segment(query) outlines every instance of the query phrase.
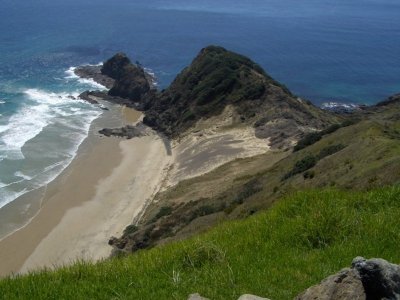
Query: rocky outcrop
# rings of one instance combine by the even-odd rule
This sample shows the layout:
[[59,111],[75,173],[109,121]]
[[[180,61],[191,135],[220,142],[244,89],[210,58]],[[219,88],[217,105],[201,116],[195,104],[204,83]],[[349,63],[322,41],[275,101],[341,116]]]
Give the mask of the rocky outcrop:
[[347,300],[354,299],[366,299],[365,292],[362,283],[358,274],[355,270],[349,269],[344,269],[338,273],[329,277],[323,281],[318,285],[310,288],[296,298],[296,300],[300,300],[333,299],[331,300],[338,299]]
[[85,91],[79,95],[79,98],[88,102],[92,104],[98,104],[100,100],[101,101],[105,101],[125,106],[134,108],[136,106],[128,99],[114,96],[110,96],[107,92],[97,91]]
[[104,63],[101,69],[102,74],[114,79],[117,80],[123,77],[124,73],[124,68],[131,64],[131,62],[129,58],[123,53],[117,53],[111,58],[105,62]]
[[296,300],[351,300],[356,299],[363,300],[394,299],[392,300],[400,299],[400,267],[390,263],[382,259],[373,259],[367,260],[361,257],[358,257],[353,260],[351,268],[344,269],[338,273],[327,278],[319,284],[308,289],[300,295],[296,297]]
[[86,91],[82,93],[78,96],[79,98],[80,99],[89,102],[91,104],[99,104],[99,102],[95,99],[96,97],[94,92]]
[[106,75],[101,72],[101,66],[96,66],[89,65],[85,66],[82,66],[75,69],[74,72],[76,75],[82,78],[91,79],[100,84],[104,86],[108,89],[112,88],[115,82],[116,81],[112,78]]
[[368,299],[400,299],[400,266],[398,265],[392,264],[382,259],[373,259],[367,260],[361,257],[356,257],[352,263],[352,268],[357,271],[360,277]]
[[145,95],[151,90],[151,86],[144,70],[141,66],[132,64],[128,57],[122,53],[118,53],[109,60],[105,62],[101,70],[102,74],[115,79],[113,87],[109,90],[108,95],[115,96],[122,98],[126,98],[134,102],[140,102]]
[[129,139],[149,135],[149,133],[150,129],[146,126],[145,126],[141,123],[139,123],[139,124],[135,126],[129,125],[126,126],[121,128],[115,128],[111,129],[109,128],[105,128],[99,131],[99,133],[108,137],[113,136],[119,137],[123,137]]

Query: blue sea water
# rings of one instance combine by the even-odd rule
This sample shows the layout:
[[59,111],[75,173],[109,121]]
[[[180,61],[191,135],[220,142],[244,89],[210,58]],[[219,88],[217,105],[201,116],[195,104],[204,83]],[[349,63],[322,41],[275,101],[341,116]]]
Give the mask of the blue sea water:
[[372,104],[400,91],[400,0],[252,0],[247,1],[227,0],[149,0],[145,1],[131,0],[35,0],[0,0],[0,208],[17,197],[50,181],[61,172],[74,156],[79,145],[85,137],[90,124],[101,112],[85,103],[73,101],[68,97],[91,87],[92,83],[78,80],[67,70],[74,66],[100,63],[118,51],[124,51],[134,60],[153,70],[157,76],[160,88],[166,87],[183,67],[188,65],[201,48],[211,44],[220,45],[248,56],[261,65],[272,76],[285,84],[296,94],[319,104],[330,101]]

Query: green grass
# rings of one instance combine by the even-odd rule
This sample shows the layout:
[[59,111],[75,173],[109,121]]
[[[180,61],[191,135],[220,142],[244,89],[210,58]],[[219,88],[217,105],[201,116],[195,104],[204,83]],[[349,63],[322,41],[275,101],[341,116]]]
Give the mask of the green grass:
[[301,291],[340,269],[349,265],[355,256],[380,257],[396,263],[400,262],[399,242],[400,238],[400,186],[394,186],[366,192],[341,191],[333,189],[299,192],[287,197],[273,206],[270,210],[256,215],[245,220],[223,223],[212,230],[195,238],[139,252],[130,256],[108,260],[98,264],[80,263],[53,271],[47,271],[0,280],[0,298],[5,299],[186,299],[190,293],[198,292],[211,299],[235,299],[243,293],[251,293],[275,299],[291,299]]

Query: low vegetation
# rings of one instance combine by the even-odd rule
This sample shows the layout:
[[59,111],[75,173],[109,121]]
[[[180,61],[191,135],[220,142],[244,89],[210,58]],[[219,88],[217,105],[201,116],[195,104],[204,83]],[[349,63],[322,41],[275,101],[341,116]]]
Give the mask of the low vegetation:
[[1,298],[6,299],[186,299],[190,293],[197,292],[211,299],[235,299],[243,293],[251,293],[275,299],[291,299],[306,288],[348,265],[355,256],[380,257],[396,263],[400,262],[398,243],[400,239],[400,225],[398,221],[400,214],[400,186],[394,186],[366,192],[341,191],[334,189],[300,192],[286,197],[273,206],[271,210],[256,215],[244,220],[227,222],[198,237],[181,242],[173,243],[95,264],[81,262],[55,271],[43,271],[24,276],[0,280]]
[[333,133],[339,129],[345,127],[355,124],[358,120],[346,120],[346,121],[340,124],[334,124],[323,130],[306,134],[303,138],[298,141],[296,145],[293,149],[293,152],[296,152],[316,143],[317,142],[322,139],[323,136]]
[[[297,161],[291,171],[290,171],[283,176],[282,181],[301,173],[307,171],[316,165],[318,161],[326,157],[334,154],[345,148],[345,146],[341,144],[334,144],[336,145],[331,145],[324,148],[315,156],[311,154],[309,154],[303,158]],[[304,178],[310,178],[315,176],[313,175],[311,176],[312,173],[309,172],[304,174]]]

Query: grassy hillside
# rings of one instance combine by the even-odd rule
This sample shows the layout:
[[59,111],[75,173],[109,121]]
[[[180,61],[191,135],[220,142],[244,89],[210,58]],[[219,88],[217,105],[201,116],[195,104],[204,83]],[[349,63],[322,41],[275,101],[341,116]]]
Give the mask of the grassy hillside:
[[190,293],[198,292],[211,299],[236,299],[242,293],[252,293],[276,299],[291,299],[303,290],[327,276],[350,264],[353,257],[360,255],[367,257],[381,257],[396,263],[400,263],[400,253],[398,249],[400,237],[400,186],[395,186],[363,192],[340,191],[335,189],[321,190],[312,190],[287,196],[276,204],[268,211],[257,214],[245,220],[227,222],[196,238],[138,252],[127,257],[117,258],[96,264],[82,263],[52,272],[42,272],[11,279],[0,280],[0,298],[5,299],[186,299]]
[[131,227],[116,245],[120,249],[130,251],[148,247],[158,243],[186,238],[211,227],[225,220],[243,218],[270,207],[273,202],[293,192],[305,189],[335,187],[343,189],[366,190],[393,184],[400,183],[400,120],[397,116],[398,106],[376,112],[372,112],[367,116],[359,116],[360,120],[354,124],[338,128],[334,131],[325,134],[318,140],[312,139],[313,143],[306,143],[297,151],[276,151],[254,157],[236,160],[221,167],[207,174],[181,182],[177,185],[157,195],[155,200],[149,206],[138,227]]

